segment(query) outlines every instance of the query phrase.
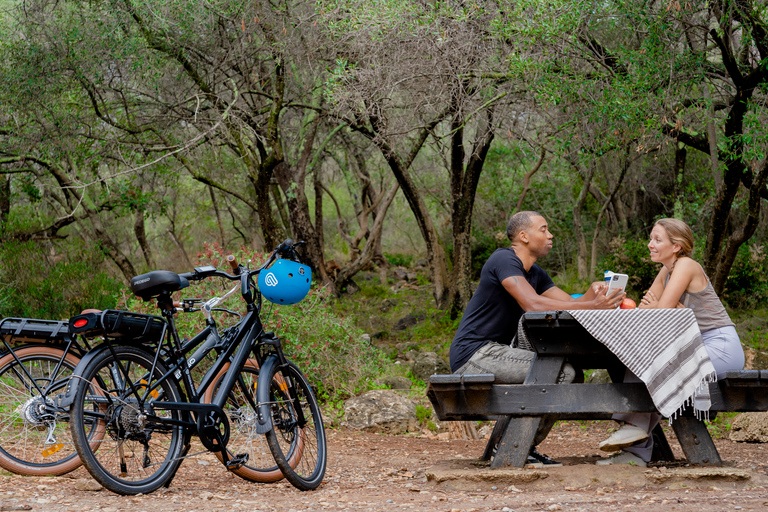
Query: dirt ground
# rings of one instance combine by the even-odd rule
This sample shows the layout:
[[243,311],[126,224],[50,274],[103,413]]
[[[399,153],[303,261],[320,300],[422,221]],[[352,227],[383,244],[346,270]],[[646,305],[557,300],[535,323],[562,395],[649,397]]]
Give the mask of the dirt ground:
[[[594,466],[601,453],[596,446],[615,425],[611,422],[563,422],[555,428],[539,450],[563,462],[565,467],[546,470],[519,469],[495,471],[476,463],[484,448],[485,440],[467,441],[432,439],[422,434],[393,436],[340,429],[328,430],[329,456],[326,478],[317,491],[300,492],[286,482],[257,485],[228,474],[212,455],[206,454],[184,461],[171,487],[146,496],[123,497],[104,490],[85,490],[94,484],[83,468],[63,477],[0,476],[0,510],[136,512],[217,511],[307,511],[314,510],[497,511],[616,510],[649,511],[666,510],[703,512],[768,509],[768,449],[767,445],[734,443],[727,440],[715,440],[726,467],[716,470],[691,468],[680,462],[666,467]],[[683,457],[678,445],[672,443],[678,457]]]

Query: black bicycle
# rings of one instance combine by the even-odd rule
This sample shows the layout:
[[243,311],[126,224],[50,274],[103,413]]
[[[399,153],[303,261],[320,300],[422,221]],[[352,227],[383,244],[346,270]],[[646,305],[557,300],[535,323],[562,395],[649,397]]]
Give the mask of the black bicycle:
[[[311,278],[309,267],[299,264],[294,242],[287,240],[274,251],[263,266],[251,271],[231,259],[233,275],[205,265],[183,275],[159,270],[135,277],[130,284],[134,293],[145,300],[156,299],[161,317],[113,310],[74,317],[69,321],[72,333],[104,337],[105,343],[84,355],[76,369],[61,405],[70,405],[70,428],[76,449],[89,473],[106,488],[121,494],[148,493],[169,484],[190,447],[191,436],[198,436],[206,449],[215,453],[228,469],[245,478],[248,471],[264,469],[263,461],[252,463],[256,440],[264,438],[279,470],[297,489],[314,490],[323,480],[327,458],[325,434],[319,405],[308,381],[298,367],[284,356],[280,339],[271,332],[265,332],[260,317],[263,296],[277,304],[293,304],[306,296]],[[186,287],[190,280],[199,281],[213,276],[240,282],[238,287],[247,307],[241,320],[218,335],[210,318],[204,343],[187,359],[174,322],[175,308],[170,294]],[[213,349],[218,356],[196,385],[189,366]],[[232,450],[232,431],[238,432],[237,450]]]

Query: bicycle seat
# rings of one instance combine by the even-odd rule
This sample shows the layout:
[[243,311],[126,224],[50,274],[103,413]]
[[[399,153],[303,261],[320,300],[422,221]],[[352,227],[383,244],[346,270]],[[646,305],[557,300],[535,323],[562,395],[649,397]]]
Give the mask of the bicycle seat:
[[130,285],[132,292],[140,298],[145,301],[149,300],[164,293],[169,293],[180,290],[189,286],[189,281],[173,272],[164,270],[159,270],[143,274],[132,278]]

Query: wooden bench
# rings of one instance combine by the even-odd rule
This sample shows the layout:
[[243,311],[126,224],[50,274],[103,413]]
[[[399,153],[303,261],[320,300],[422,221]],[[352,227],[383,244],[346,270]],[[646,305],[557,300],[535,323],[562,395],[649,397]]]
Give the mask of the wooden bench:
[[[589,335],[579,324],[560,315],[556,326],[543,331],[541,327],[553,322],[544,312],[538,316],[526,315],[529,339],[538,353],[524,384],[495,384],[493,374],[431,375],[427,393],[440,421],[496,420],[496,425],[481,460],[489,460],[495,451],[491,467],[524,466],[535,432],[543,418],[585,420],[610,419],[614,413],[657,412],[644,383],[628,383],[588,384],[582,383],[554,384],[558,372],[566,359],[579,368],[606,368],[614,380],[621,381],[626,369],[603,345]],[[714,418],[718,412],[768,411],[768,370],[746,370],[728,372],[726,379],[710,384],[711,401],[710,418]],[[722,465],[721,460],[704,422],[687,413],[672,420],[672,427],[689,462],[693,464]],[[673,461],[674,457],[661,427],[657,426],[653,433],[655,441],[653,461]]]

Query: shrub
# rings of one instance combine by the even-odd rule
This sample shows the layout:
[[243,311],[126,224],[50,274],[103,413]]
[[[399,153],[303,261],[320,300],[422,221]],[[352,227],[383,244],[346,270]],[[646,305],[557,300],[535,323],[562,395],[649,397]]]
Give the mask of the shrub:
[[753,308],[764,303],[768,296],[768,260],[764,251],[765,247],[756,244],[744,245],[740,247],[736,258],[726,281],[724,297],[730,306],[741,308]]
[[384,253],[384,257],[390,265],[395,266],[410,267],[413,259],[413,255],[396,253]]
[[66,253],[61,257],[51,257],[46,248],[34,242],[18,242],[8,241],[0,246],[0,318],[7,316],[39,318],[57,320],[68,318],[87,308],[103,309],[114,307],[116,295],[121,286],[120,280],[114,278],[105,272],[98,270],[103,261],[103,256],[96,250],[92,251],[82,248],[78,252]]
[[[334,400],[367,389],[367,381],[376,375],[383,355],[362,338],[362,332],[354,327],[348,319],[340,318],[333,313],[330,306],[331,296],[326,290],[313,287],[304,301],[292,306],[276,306],[264,300],[261,316],[265,331],[273,331],[282,339],[284,351],[301,369],[317,387],[319,397],[325,400]],[[196,283],[179,293],[180,297],[208,299],[215,296],[220,296],[236,283],[212,278]],[[224,268],[223,262],[227,254],[218,244],[206,245],[203,252],[199,254],[197,265],[211,265]],[[180,333],[191,336],[204,327],[204,317],[200,314],[179,314],[177,324]],[[134,297],[124,297],[120,305],[129,310],[153,314],[158,314],[153,303],[144,303]],[[261,266],[268,256],[243,248],[234,254],[241,263],[251,260],[250,268]],[[237,293],[220,306],[244,313],[244,304]],[[220,328],[234,324],[237,318],[218,312],[216,318]]]
[[599,268],[601,274],[596,278],[601,278],[604,270],[610,270],[616,273],[623,273],[629,276],[627,288],[628,294],[637,300],[649,289],[660,269],[659,265],[650,260],[647,242],[643,239],[626,239],[618,235],[610,241],[607,255],[601,260]]

